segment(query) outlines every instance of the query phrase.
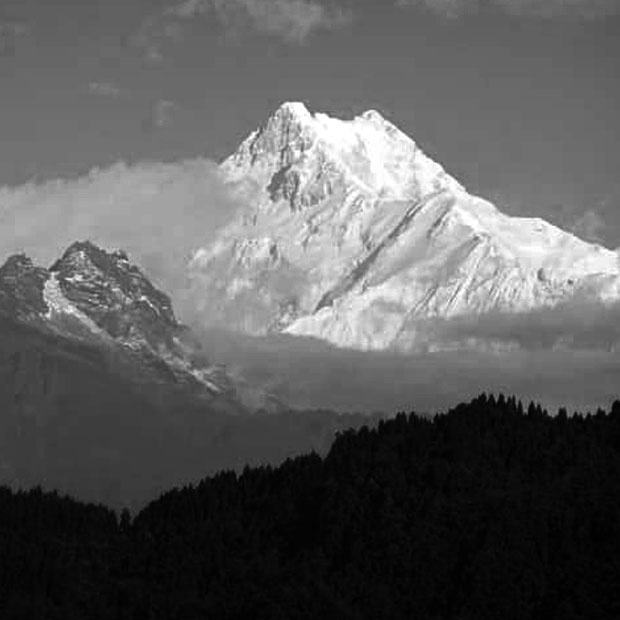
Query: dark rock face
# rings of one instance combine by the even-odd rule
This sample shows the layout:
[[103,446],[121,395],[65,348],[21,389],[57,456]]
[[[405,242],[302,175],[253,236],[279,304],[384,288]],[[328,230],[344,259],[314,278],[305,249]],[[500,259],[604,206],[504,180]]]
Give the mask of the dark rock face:
[[23,254],[19,254],[10,257],[0,269],[0,314],[13,317],[22,320],[35,320],[49,311],[43,295],[44,286],[50,275],[48,270],[35,266],[30,258]]
[[120,251],[109,253],[88,242],[80,242],[72,245],[50,269],[57,277],[62,294],[75,306],[115,339],[147,345],[156,350],[161,346],[171,347],[173,336],[181,332],[181,327],[175,318],[170,298],[154,287],[139,269],[130,262],[126,254]]
[[125,373],[133,376],[143,390],[157,391],[163,385],[195,398],[211,400],[216,397],[229,409],[238,410],[240,406],[234,383],[226,373],[212,364],[189,329],[176,320],[170,298],[155,287],[123,251],[108,252],[88,241],[73,243],[49,270],[36,265],[25,255],[11,256],[0,269],[0,316],[50,332],[57,336],[99,347],[117,358]]

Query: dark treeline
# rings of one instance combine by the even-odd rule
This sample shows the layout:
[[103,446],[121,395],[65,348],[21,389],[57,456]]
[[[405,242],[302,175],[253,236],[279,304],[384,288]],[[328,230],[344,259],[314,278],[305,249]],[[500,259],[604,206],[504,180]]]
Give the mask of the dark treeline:
[[552,417],[536,406],[524,410],[516,400],[483,396],[434,419],[402,414],[371,429],[341,432],[326,458],[310,455],[290,460],[279,467],[248,468],[240,475],[225,472],[191,487],[171,491],[146,507],[134,518],[37,491],[16,493],[0,491],[0,618],[77,620],[326,619],[587,620],[620,619],[620,402],[607,414],[567,417],[565,410]]

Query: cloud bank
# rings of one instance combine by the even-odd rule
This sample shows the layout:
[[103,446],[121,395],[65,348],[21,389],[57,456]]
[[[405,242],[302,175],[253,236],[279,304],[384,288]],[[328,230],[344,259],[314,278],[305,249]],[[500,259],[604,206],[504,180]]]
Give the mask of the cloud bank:
[[141,50],[147,59],[156,64],[164,59],[165,46],[169,43],[181,41],[185,38],[188,24],[197,19],[210,20],[217,23],[226,37],[238,37],[249,32],[267,36],[291,45],[302,45],[314,32],[334,30],[345,27],[351,23],[353,17],[351,12],[341,8],[330,8],[318,0],[183,0],[146,19],[131,39],[132,45]]
[[486,10],[498,10],[511,16],[549,19],[566,18],[570,19],[591,20],[620,16],[620,2],[616,0],[397,0],[397,5],[403,7],[414,7],[426,9],[446,18],[456,18],[479,13]]
[[190,19],[200,15],[206,15],[215,18],[227,32],[237,33],[244,30],[252,30],[262,34],[272,36],[292,44],[301,44],[313,33],[320,30],[334,30],[347,25],[352,18],[351,14],[342,10],[330,9],[315,0],[186,0],[168,9],[164,14],[181,19]]
[[216,230],[235,214],[237,205],[218,176],[216,164],[208,160],[197,159],[173,164],[147,163],[130,166],[120,163],[103,170],[94,170],[86,176],[75,180],[55,180],[40,184],[33,183],[13,188],[0,188],[0,261],[4,261],[11,254],[24,251],[41,264],[48,265],[73,241],[89,239],[107,248],[124,248],[157,284],[180,299],[185,285],[184,268],[193,250],[207,242]]
[[297,407],[324,407],[342,411],[387,412],[415,410],[429,413],[449,407],[484,391],[516,395],[523,400],[540,402],[554,412],[564,405],[570,410],[590,411],[607,406],[620,396],[620,304],[602,305],[584,299],[522,314],[492,313],[482,316],[422,322],[418,327],[435,346],[435,351],[403,352],[364,352],[340,349],[314,339],[273,336],[261,339],[226,334],[213,330],[204,333],[205,345],[215,359],[224,362],[248,379]]
[[446,321],[436,321],[426,327],[436,340],[454,344],[465,344],[474,342],[511,347],[518,347],[524,350],[533,351],[548,349],[606,351],[611,352],[620,351],[620,304],[616,303],[605,304],[580,298],[551,307],[516,314],[497,312],[473,317],[457,318]]
[[467,350],[412,354],[400,354],[393,352],[366,352],[338,349],[316,340],[283,336],[252,338],[215,331],[203,333],[205,346],[211,358],[227,364],[232,372],[238,371],[245,379],[274,393],[284,401],[298,408],[325,408],[339,411],[392,413],[415,410],[422,413],[434,413],[485,392],[513,394],[525,401],[533,400],[554,411],[564,405],[570,410],[590,411],[607,406],[620,395],[620,355],[594,350],[523,350],[500,353]]

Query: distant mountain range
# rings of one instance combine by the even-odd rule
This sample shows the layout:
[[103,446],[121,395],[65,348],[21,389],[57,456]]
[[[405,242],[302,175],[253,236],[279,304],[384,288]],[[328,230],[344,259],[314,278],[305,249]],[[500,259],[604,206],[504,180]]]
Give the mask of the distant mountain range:
[[195,288],[194,303],[205,324],[219,324],[253,334],[276,332],[317,337],[339,346],[361,349],[414,349],[429,339],[420,321],[479,315],[491,312],[521,313],[577,299],[606,302],[620,298],[620,267],[617,253],[582,240],[538,218],[508,217],[486,200],[470,195],[465,188],[422,152],[415,142],[374,110],[346,122],[311,112],[301,103],[285,103],[220,166],[222,174],[245,204],[234,221],[220,231],[215,240],[196,253],[188,269]]

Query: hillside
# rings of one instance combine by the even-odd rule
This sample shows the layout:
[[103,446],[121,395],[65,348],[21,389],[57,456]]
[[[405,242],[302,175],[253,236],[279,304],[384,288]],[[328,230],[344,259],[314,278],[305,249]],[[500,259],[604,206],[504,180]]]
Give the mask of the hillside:
[[553,418],[534,404],[524,409],[513,399],[482,396],[433,419],[401,414],[373,429],[341,433],[325,459],[312,454],[289,461],[277,468],[246,469],[242,474],[222,473],[195,486],[171,491],[145,508],[131,522],[125,513],[119,523],[110,512],[35,492],[24,494],[0,493],[0,613],[3,618],[113,619],[144,618],[171,620],[185,618],[426,618],[472,620],[612,619],[619,616],[620,559],[620,402],[607,414],[567,417],[565,410]]
[[312,449],[324,452],[331,444],[335,431],[368,422],[365,416],[344,416],[322,411],[293,412],[262,390],[253,388],[240,376],[231,377],[224,367],[212,362],[190,329],[177,321],[169,296],[155,287],[123,251],[108,252],[87,241],[72,244],[50,268],[37,266],[25,255],[13,255],[0,268],[0,482],[19,488],[40,485],[111,505],[139,507],[170,486],[187,483],[221,469],[240,469],[249,464],[279,463],[287,457]]

